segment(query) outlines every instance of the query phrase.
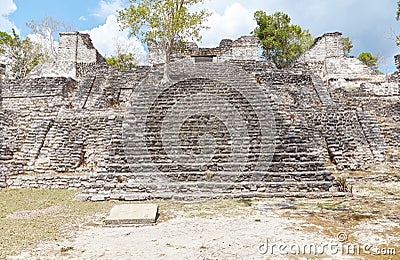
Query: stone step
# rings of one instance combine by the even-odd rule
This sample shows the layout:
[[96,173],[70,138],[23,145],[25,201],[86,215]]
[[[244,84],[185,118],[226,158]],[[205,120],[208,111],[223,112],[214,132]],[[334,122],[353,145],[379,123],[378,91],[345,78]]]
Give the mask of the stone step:
[[[194,142],[202,140],[207,142],[208,140],[217,142],[221,145],[229,146],[233,144],[233,140],[222,132],[219,136],[215,135],[214,137],[210,137],[194,136],[183,136],[179,139],[179,133],[172,134],[168,133],[168,137],[165,137],[158,139],[146,137],[150,139],[147,142],[151,144],[159,141],[163,143],[168,143],[168,145],[179,146],[189,145]],[[128,148],[130,144],[133,148],[136,145],[142,142],[144,142],[143,139],[139,139],[132,134],[126,134],[124,139],[120,140],[125,143]],[[255,136],[252,137],[248,136],[235,137],[235,143],[242,143],[246,145],[257,142],[260,140]],[[294,143],[276,144],[271,140],[264,138],[263,143],[266,145],[273,145],[277,146],[278,145],[285,147],[298,145],[299,146],[309,146],[309,144],[301,143]],[[217,134],[216,132],[212,134]]]
[[112,200],[133,201],[156,200],[158,199],[163,200],[190,201],[198,201],[214,199],[232,199],[239,198],[243,199],[250,198],[271,198],[290,197],[297,198],[295,197],[304,198],[327,198],[348,196],[348,193],[335,192],[335,193],[325,191],[315,192],[272,192],[268,191],[262,192],[256,191],[258,192],[246,192],[224,193],[207,192],[193,193],[173,193],[169,192],[147,193],[136,193],[132,192],[128,193],[92,194],[88,193],[84,193],[77,195],[76,200],[103,201]]
[[[157,182],[167,182],[182,181],[193,182],[198,181],[221,182],[255,181],[280,182],[287,180],[294,180],[298,181],[305,180],[332,180],[333,178],[330,172],[326,171],[310,171],[288,172],[259,172],[255,171],[251,172],[213,172],[209,171],[201,172],[159,172],[155,171],[153,172],[131,173],[128,174],[123,172],[119,173],[108,173],[93,175],[86,177],[92,179],[94,178],[99,181],[106,183],[129,182],[134,181]],[[43,176],[43,178],[50,178],[53,176]]]
[[98,193],[110,191],[115,192],[124,192],[128,193],[133,192],[144,192],[153,193],[162,192],[185,193],[203,192],[222,193],[229,193],[247,191],[277,192],[288,191],[316,191],[312,189],[315,188],[326,191],[331,187],[334,186],[334,182],[330,181],[315,181],[267,182],[235,182],[237,183],[229,182],[205,182],[200,181],[196,182],[186,182],[154,183],[144,182],[112,184],[105,185],[98,183],[92,183],[85,185],[86,187],[85,192],[90,193]]
[[[129,172],[153,172],[157,169],[164,171],[171,171],[175,172],[188,171],[190,172],[212,170],[210,171],[219,171],[225,169],[236,169],[240,172],[246,172],[252,165],[256,166],[261,166],[265,168],[265,171],[281,172],[285,171],[289,172],[308,171],[319,171],[324,169],[324,163],[320,161],[312,161],[308,162],[267,162],[245,163],[241,162],[237,163],[233,162],[225,163],[218,163],[213,166],[209,165],[209,166],[203,164],[197,163],[176,163],[178,162],[162,163],[147,162],[125,163],[125,170],[129,170]],[[111,172],[118,171],[121,167],[121,163],[116,163],[110,162],[107,169]],[[213,169],[217,166],[217,170]]]
[[385,155],[387,148],[387,146],[381,132],[376,119],[368,112],[362,111],[358,111],[357,114],[364,133],[373,155],[376,162],[381,162],[385,160]]
[[[192,152],[186,151],[189,149],[181,149],[184,147],[179,147],[176,151],[181,153],[168,153],[167,157],[173,160],[186,159],[207,159],[213,157],[228,157],[233,159],[236,158],[246,158],[253,157],[258,154],[257,152],[253,153],[245,152],[238,153],[229,151],[229,147],[224,151],[220,146],[218,152],[211,154],[204,154]],[[272,150],[271,152],[266,152],[262,154],[272,156],[274,161],[279,161],[287,159],[297,159],[300,161],[315,161],[319,159],[320,152],[287,152],[285,151],[281,152],[277,152]],[[140,151],[136,151],[135,154],[132,148],[124,148],[126,158],[141,160],[152,159],[153,156],[147,153],[153,149],[148,149],[146,148]]]

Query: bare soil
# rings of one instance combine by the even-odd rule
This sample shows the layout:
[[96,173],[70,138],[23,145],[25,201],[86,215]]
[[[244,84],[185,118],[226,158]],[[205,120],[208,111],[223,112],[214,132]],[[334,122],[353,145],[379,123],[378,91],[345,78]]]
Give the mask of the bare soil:
[[[159,204],[160,216],[156,224],[148,226],[114,227],[104,227],[103,221],[114,202],[105,203],[93,214],[87,212],[80,217],[81,221],[77,227],[68,222],[63,223],[62,236],[49,239],[39,239],[37,243],[20,248],[19,253],[6,255],[10,259],[400,259],[400,183],[395,181],[383,182],[357,180],[349,183],[353,188],[353,197],[322,199],[289,199],[291,198],[220,200],[187,203],[166,201],[153,201]],[[56,204],[40,210],[31,212],[25,210],[7,213],[6,220],[26,218],[37,219],[56,214],[66,205]],[[84,208],[86,204],[78,207]]]

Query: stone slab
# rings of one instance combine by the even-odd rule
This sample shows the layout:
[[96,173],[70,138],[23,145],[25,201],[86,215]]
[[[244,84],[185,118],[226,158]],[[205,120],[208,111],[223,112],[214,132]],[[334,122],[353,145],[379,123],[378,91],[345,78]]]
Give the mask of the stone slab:
[[111,210],[109,216],[105,220],[105,225],[123,225],[144,224],[151,224],[155,223],[157,218],[158,212],[158,204],[120,204],[114,206]]

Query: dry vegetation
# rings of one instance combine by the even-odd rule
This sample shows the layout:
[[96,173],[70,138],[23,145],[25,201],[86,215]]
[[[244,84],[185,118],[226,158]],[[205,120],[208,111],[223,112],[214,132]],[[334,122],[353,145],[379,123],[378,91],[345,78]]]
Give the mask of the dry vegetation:
[[58,240],[64,238],[69,235],[80,226],[80,223],[84,222],[98,214],[108,212],[112,205],[109,203],[89,203],[73,201],[73,197],[80,191],[62,190],[0,190],[0,258],[4,258],[8,255],[18,253],[22,250],[32,247],[40,241],[47,240]]
[[[259,221],[258,216],[264,212],[269,212],[281,217],[295,220],[298,225],[294,228],[301,232],[307,232],[311,234],[317,234],[334,239],[341,231],[348,235],[348,243],[364,244],[369,242],[378,247],[396,248],[398,255],[400,250],[400,183],[394,182],[358,181],[352,181],[354,197],[323,199],[253,199],[217,200],[189,203],[166,201],[158,201],[160,212],[159,222],[166,222],[174,218],[211,218],[239,216]],[[0,259],[10,255],[15,255],[35,247],[39,243],[61,241],[68,237],[73,237],[78,229],[84,226],[91,226],[102,225],[102,220],[116,202],[83,202],[73,201],[74,196],[80,191],[62,190],[0,190]],[[382,256],[372,257],[368,255],[368,259],[382,259]],[[294,229],[293,225],[286,228]],[[60,248],[68,251],[68,248]]]
[[[84,202],[74,201],[73,198],[80,192],[76,190],[0,190],[0,259],[4,258],[8,255],[14,255],[33,247],[40,242],[53,241],[58,241],[73,236],[76,230],[83,226],[93,226],[102,224],[102,220],[116,202]],[[195,203],[187,203],[164,201],[156,201],[160,206],[160,213],[159,222],[166,221],[172,218],[183,215],[196,217],[219,216],[217,215],[225,216],[242,211],[250,205],[248,200],[225,200],[207,201]]]

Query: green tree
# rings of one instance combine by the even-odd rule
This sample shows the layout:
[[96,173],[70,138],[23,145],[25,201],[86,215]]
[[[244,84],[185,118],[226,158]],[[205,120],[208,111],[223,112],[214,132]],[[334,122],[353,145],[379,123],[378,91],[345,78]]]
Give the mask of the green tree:
[[396,18],[397,22],[400,18],[400,0],[397,2]]
[[278,68],[283,68],[289,66],[296,58],[310,47],[313,42],[313,38],[308,30],[304,30],[299,26],[290,24],[291,18],[286,14],[281,12],[277,12],[271,15],[267,15],[264,11],[256,11],[254,15],[257,25],[257,26],[253,32],[253,34],[257,36],[263,48],[263,56],[268,59],[270,59],[275,63]]
[[55,17],[47,16],[39,22],[34,21],[36,20],[31,20],[26,23],[26,25],[31,31],[35,35],[35,40],[41,47],[41,52],[43,55],[43,59],[47,61],[55,61],[57,53],[55,43],[55,39],[57,39],[59,32],[64,31],[72,31],[72,26],[68,25],[61,21],[56,20]]
[[136,67],[137,63],[136,57],[132,53],[128,53],[126,54],[122,53],[122,54],[115,55],[109,56],[111,57],[106,58],[107,63],[118,69],[123,71],[130,70],[131,70]]
[[359,60],[361,61],[366,65],[372,69],[372,70],[377,71],[378,66],[377,65],[378,57],[377,57],[373,55],[369,52],[362,52],[358,57]]
[[353,44],[349,37],[346,37],[342,38],[342,40],[343,49],[345,56],[349,56],[352,48],[353,48]]
[[201,40],[200,30],[206,27],[201,25],[209,15],[205,10],[196,12],[192,12],[188,9],[195,4],[201,3],[205,0],[130,0],[130,6],[119,11],[118,19],[121,24],[122,29],[129,28],[131,35],[135,35],[145,43],[154,42],[163,50],[165,57],[163,83],[170,82],[169,72],[170,56],[173,49],[177,46],[188,40]]
[[[400,17],[400,0],[397,3],[396,16],[396,20],[399,21]],[[395,34],[396,40],[396,45],[399,46],[400,46],[400,36],[396,36]]]
[[114,46],[113,55],[110,55],[112,56],[106,58],[107,63],[120,70],[124,71],[129,70],[133,70],[131,69],[135,68],[138,63],[137,56],[133,53],[138,51],[135,48],[133,51],[132,46],[129,46],[129,43],[121,41],[115,38],[114,42]]
[[19,79],[23,78],[41,61],[42,55],[40,52],[40,46],[32,42],[29,38],[21,39],[16,33],[13,28],[11,35],[5,32],[0,32],[0,56],[1,60],[5,63],[7,67],[8,77]]

